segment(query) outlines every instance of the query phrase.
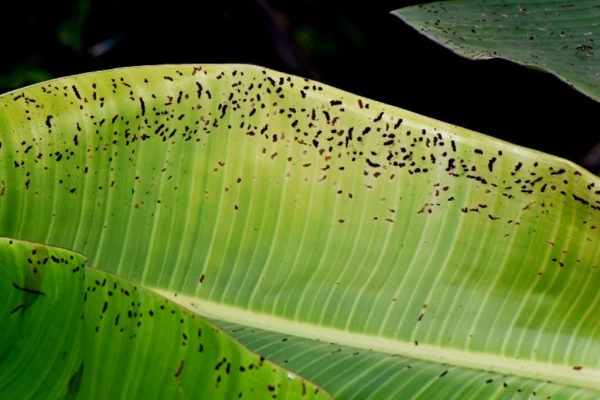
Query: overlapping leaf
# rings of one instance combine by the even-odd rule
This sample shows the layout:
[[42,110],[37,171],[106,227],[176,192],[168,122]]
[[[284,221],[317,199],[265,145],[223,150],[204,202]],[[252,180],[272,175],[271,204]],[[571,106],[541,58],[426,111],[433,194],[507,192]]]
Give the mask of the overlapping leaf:
[[45,399],[140,398],[149,399],[206,397],[212,399],[253,398],[329,398],[320,388],[252,353],[215,326],[183,308],[125,280],[98,270],[86,268],[84,257],[70,251],[0,237],[0,295],[4,301],[0,317],[0,399]]

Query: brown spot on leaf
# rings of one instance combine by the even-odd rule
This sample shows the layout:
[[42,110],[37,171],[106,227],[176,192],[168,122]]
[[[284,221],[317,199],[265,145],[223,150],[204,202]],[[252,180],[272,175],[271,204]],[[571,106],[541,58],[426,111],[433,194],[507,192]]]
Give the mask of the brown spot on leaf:
[[184,366],[184,361],[182,360],[174,376],[176,377],[176,378],[180,376],[183,370]]

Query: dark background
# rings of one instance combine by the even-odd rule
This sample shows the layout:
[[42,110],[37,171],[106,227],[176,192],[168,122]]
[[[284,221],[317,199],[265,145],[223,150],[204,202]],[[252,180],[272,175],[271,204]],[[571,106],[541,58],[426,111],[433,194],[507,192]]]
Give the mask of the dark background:
[[390,14],[391,10],[420,2],[403,0],[350,2],[338,0],[199,0],[193,1],[171,0],[152,5],[145,0],[65,0],[54,2],[34,0],[14,2],[15,10],[0,17],[2,45],[0,68],[0,93],[48,79],[91,71],[125,66],[180,63],[251,63],[317,80],[342,89],[515,143],[573,160],[596,172],[600,170],[600,158],[593,149],[598,141],[598,120],[600,104],[570,88],[551,75],[500,60],[474,61],[463,59],[424,37]]

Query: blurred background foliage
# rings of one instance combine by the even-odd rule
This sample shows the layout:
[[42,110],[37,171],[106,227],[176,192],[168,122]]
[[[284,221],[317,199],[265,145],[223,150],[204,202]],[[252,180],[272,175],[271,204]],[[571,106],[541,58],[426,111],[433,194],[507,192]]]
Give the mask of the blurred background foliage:
[[600,152],[597,148],[599,104],[577,92],[550,75],[501,60],[471,61],[459,57],[424,37],[388,13],[393,9],[420,3],[418,1],[386,0],[355,2],[335,0],[211,0],[150,2],[139,0],[65,0],[54,2],[32,0],[11,3],[15,6],[3,15],[0,30],[3,45],[0,57],[0,93],[53,78],[97,70],[138,65],[184,63],[251,63],[318,80],[345,90],[522,145],[570,159],[595,172],[600,171]]

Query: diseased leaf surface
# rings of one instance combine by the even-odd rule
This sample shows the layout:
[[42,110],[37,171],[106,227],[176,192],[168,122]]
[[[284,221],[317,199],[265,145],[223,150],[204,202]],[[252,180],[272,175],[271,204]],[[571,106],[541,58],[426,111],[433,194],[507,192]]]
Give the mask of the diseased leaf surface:
[[0,97],[0,233],[74,249],[88,255],[91,266],[99,266],[203,315],[287,334],[403,356],[443,364],[558,384],[593,391],[600,390],[600,342],[598,338],[600,185],[598,178],[569,162],[316,83],[253,66],[232,65],[200,66],[184,65],[121,69],[73,77],[38,85]]
[[513,399],[519,396],[546,399],[595,399],[599,396],[596,391],[579,389],[542,381],[437,363],[408,357],[301,338],[221,321],[212,321],[249,347],[273,361],[295,371],[304,376],[310,376],[318,384],[327,388],[334,398],[347,399],[379,398],[384,399],[462,399],[466,398],[481,399]]
[[396,10],[394,14],[426,36],[462,56],[473,59],[502,58],[549,72],[588,96],[600,101],[600,48],[597,43],[600,36],[600,6],[596,0],[528,0],[524,1],[508,0],[461,0],[430,3]]
[[185,309],[125,280],[92,268],[86,268],[84,257],[71,251],[0,237],[0,295],[4,305],[0,312],[0,399],[106,399],[110,398],[181,399],[196,398],[225,399],[242,398],[261,399],[330,398],[322,389],[245,348],[219,328]]

